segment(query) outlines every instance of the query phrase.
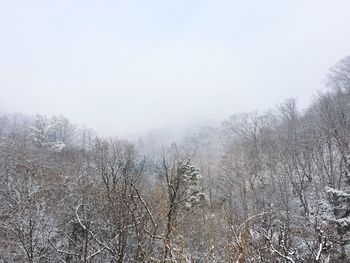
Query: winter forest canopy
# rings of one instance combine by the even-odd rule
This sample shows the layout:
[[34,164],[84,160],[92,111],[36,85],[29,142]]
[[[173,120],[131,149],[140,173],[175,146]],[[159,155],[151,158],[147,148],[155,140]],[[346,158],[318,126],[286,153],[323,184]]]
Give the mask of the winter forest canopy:
[[299,111],[295,100],[289,99],[272,111],[236,114],[216,126],[199,128],[173,143],[159,145],[157,136],[128,140],[115,138],[101,138],[91,129],[78,127],[62,116],[43,116],[29,117],[18,114],[0,114],[0,262],[267,262],[350,262],[350,57],[346,57],[330,69],[326,82],[327,92],[317,94],[313,103],[306,110]]

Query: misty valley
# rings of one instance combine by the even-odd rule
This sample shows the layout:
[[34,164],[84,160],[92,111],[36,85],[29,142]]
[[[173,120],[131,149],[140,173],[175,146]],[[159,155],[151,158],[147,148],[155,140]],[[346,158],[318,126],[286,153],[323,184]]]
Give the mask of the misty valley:
[[44,116],[4,112],[0,113],[0,262],[85,262],[264,262],[350,262],[350,57],[346,57],[329,69],[325,84],[325,90],[314,95],[314,100],[306,109],[299,109],[296,99],[288,99],[266,112],[238,113],[220,121],[218,125],[196,125],[180,132],[159,130],[128,138],[122,136],[102,137],[92,129],[76,125],[62,115]]

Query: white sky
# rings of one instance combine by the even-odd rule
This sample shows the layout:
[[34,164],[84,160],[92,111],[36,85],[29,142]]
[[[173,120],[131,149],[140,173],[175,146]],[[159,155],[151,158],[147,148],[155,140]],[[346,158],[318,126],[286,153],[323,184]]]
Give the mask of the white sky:
[[296,97],[301,107],[308,105],[316,91],[322,89],[322,83],[329,67],[345,56],[350,54],[350,0],[344,0],[229,0],[225,1],[175,0],[146,1],[142,0],[107,1],[69,0],[32,1],[0,0],[0,110],[7,112],[22,112],[28,114],[62,114],[75,123],[88,125],[102,135],[124,134],[142,132],[149,129],[215,119],[223,119],[236,112],[268,109],[290,97]]

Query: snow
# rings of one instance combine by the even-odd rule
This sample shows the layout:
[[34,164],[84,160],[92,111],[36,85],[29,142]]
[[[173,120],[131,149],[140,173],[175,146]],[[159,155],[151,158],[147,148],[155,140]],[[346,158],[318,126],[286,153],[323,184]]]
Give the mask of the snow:
[[350,225],[350,218],[348,217],[344,218],[342,218],[337,220],[338,223],[343,227],[349,227]]
[[350,197],[350,194],[347,193],[343,191],[332,188],[327,186],[325,189],[327,193],[335,195],[339,197]]
[[64,149],[66,145],[62,142],[54,142],[51,147],[51,149],[55,150],[56,151],[60,152]]

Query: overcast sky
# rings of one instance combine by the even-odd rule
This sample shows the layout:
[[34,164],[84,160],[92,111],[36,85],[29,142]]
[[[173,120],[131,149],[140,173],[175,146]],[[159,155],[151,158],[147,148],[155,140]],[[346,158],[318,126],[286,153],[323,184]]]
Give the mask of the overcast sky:
[[308,105],[316,91],[321,89],[329,67],[345,56],[350,54],[350,0],[234,0],[220,1],[180,0],[136,1],[68,0],[32,1],[0,0],[0,110],[7,112],[22,112],[28,114],[62,114],[75,123],[86,125],[105,135],[136,133],[159,127],[226,118],[233,113],[268,109],[290,97],[296,97],[301,108]]

